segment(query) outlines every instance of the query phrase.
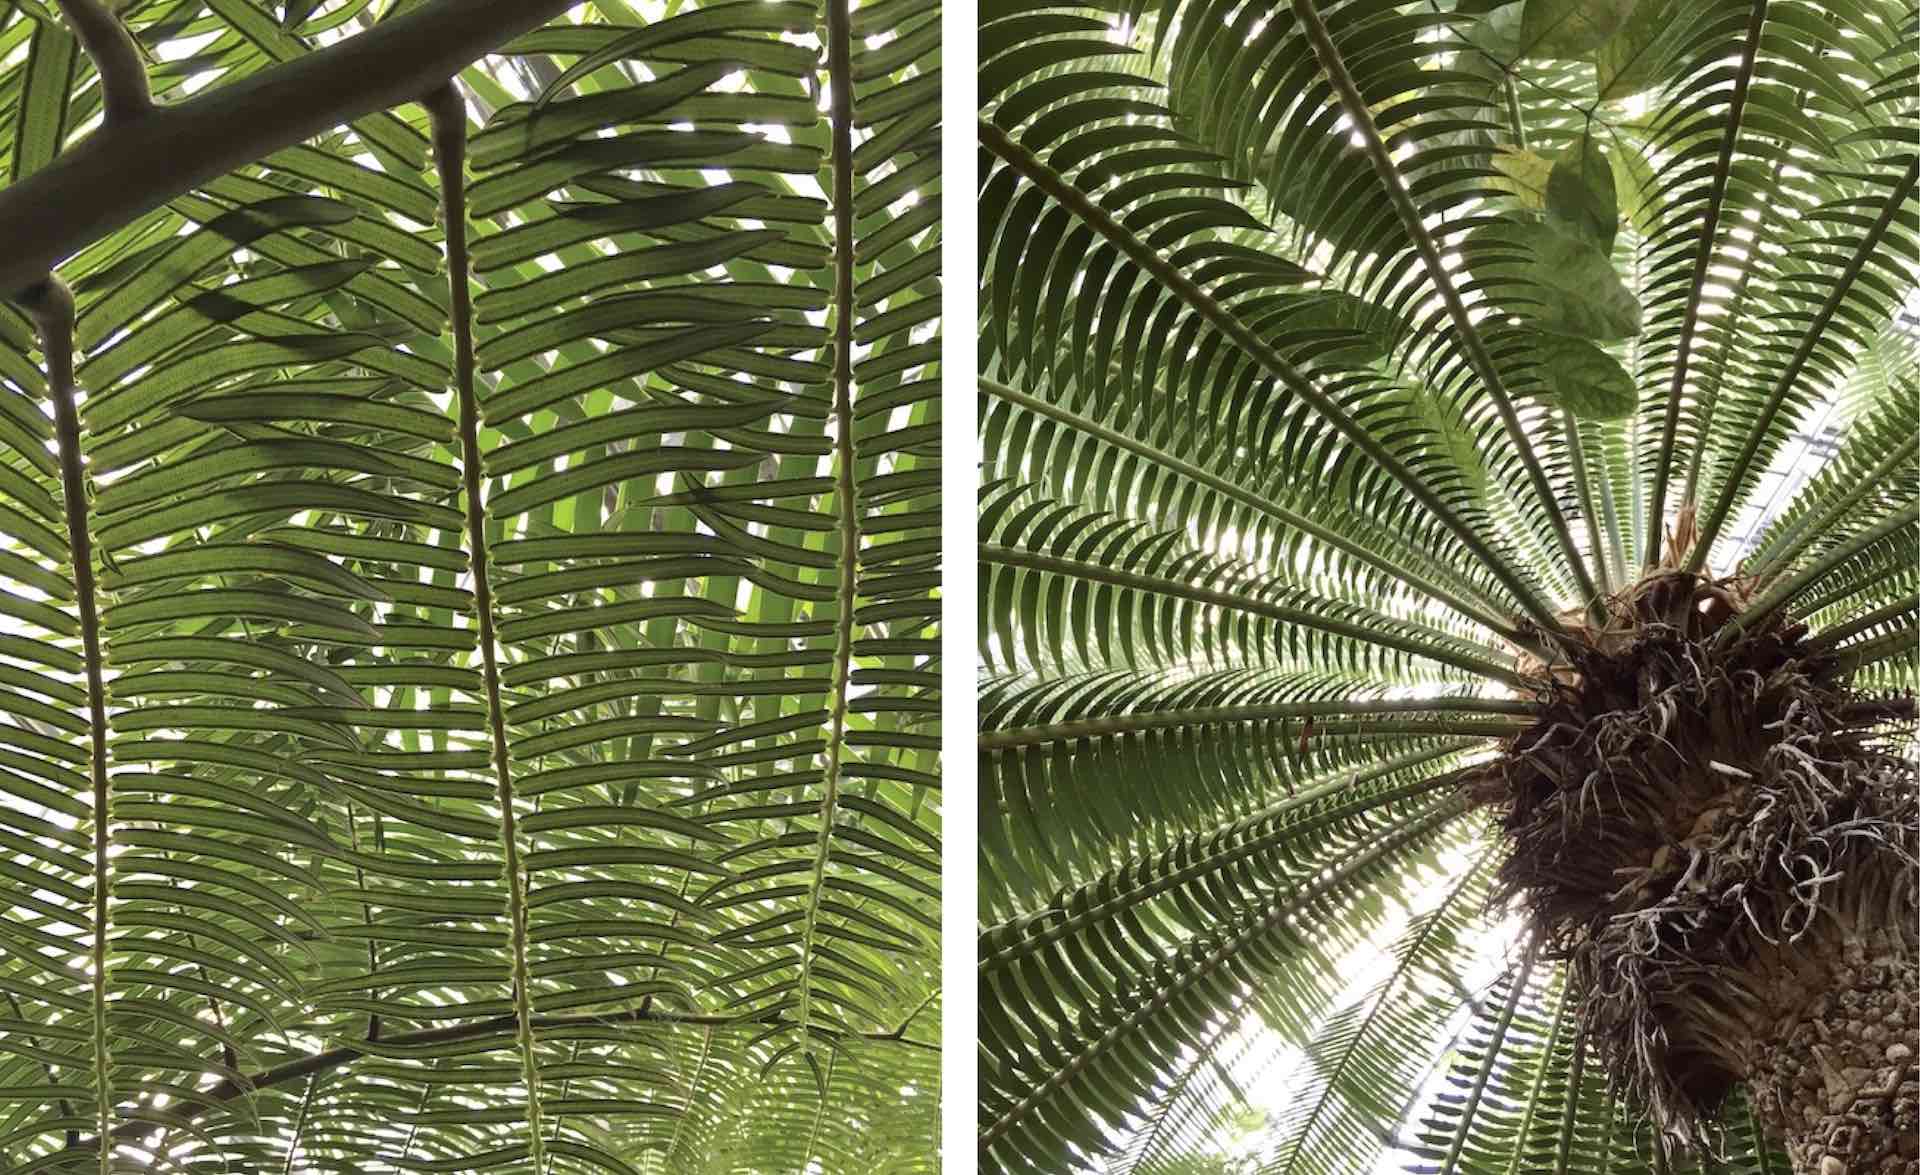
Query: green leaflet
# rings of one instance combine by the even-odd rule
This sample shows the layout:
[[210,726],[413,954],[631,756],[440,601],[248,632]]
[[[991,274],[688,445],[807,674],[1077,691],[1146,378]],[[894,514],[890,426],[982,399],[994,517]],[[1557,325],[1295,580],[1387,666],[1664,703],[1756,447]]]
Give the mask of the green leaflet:
[[641,810],[636,808],[587,805],[534,814],[521,823],[529,833],[581,827],[615,827],[626,826],[650,828],[713,844],[730,844],[730,839],[701,824],[665,812]]
[[486,170],[517,159],[533,158],[584,133],[611,124],[645,124],[694,118],[703,122],[807,125],[817,119],[817,108],[802,99],[716,94],[695,98],[741,66],[724,60],[688,67],[658,81],[537,107],[517,106],[500,110],[473,141],[474,167]]
[[352,424],[444,442],[452,439],[453,427],[444,416],[405,406],[340,395],[266,391],[198,400],[174,407],[173,411],[189,419],[210,423],[305,421]]
[[765,419],[769,408],[759,405],[677,405],[630,409],[564,426],[504,447],[489,454],[486,467],[490,473],[500,475],[580,451],[638,437],[657,436],[694,430],[711,431],[741,426]]
[[477,241],[472,259],[477,272],[484,273],[516,262],[528,260],[584,240],[594,239],[614,231],[638,231],[698,221],[705,217],[723,213],[767,191],[756,184],[730,183],[648,197],[640,196],[610,204],[556,204],[554,217],[529,221]]
[[81,311],[76,330],[83,349],[87,349],[118,327],[155,305],[166,294],[220,258],[263,237],[292,228],[343,224],[359,214],[349,205],[323,196],[293,195],[263,200],[219,215],[187,235],[178,238]]
[[[802,289],[770,283],[726,283],[705,284],[700,295],[683,294],[672,287],[597,298],[577,312],[555,320],[535,317],[520,326],[489,339],[477,352],[489,366],[504,366],[544,350],[552,349],[584,338],[625,336],[633,342],[656,336],[669,325],[698,324],[721,326],[763,323],[768,312],[820,309],[818,297]],[[635,327],[636,322],[648,323],[647,327]]]
[[58,153],[67,133],[68,98],[76,78],[81,52],[75,37],[60,24],[48,18],[34,25],[25,68],[18,76],[18,109],[13,122],[11,177],[15,183],[44,168]]
[[[269,434],[269,439],[207,446],[207,451],[172,466],[133,474],[102,493],[97,501],[102,514],[112,515],[202,489],[238,473],[269,473],[294,467],[359,473],[450,489],[455,482],[448,469],[401,453],[382,452],[369,446],[317,439],[278,439]],[[180,503],[185,517],[231,517],[227,515],[195,514],[206,502]],[[266,491],[266,483],[256,483],[236,492]],[[319,489],[317,493],[331,493],[332,489]]]
[[573,84],[606,65],[625,57],[642,57],[660,49],[715,34],[751,30],[802,32],[812,30],[815,18],[812,10],[805,5],[786,3],[724,3],[688,12],[631,31],[593,30],[586,35],[599,42],[553,79],[539,96],[538,105],[542,107]]
[[613,285],[646,279],[689,275],[733,260],[762,243],[781,238],[779,230],[741,230],[708,239],[653,247],[560,269],[494,295],[484,295],[475,302],[479,322],[486,323],[517,317],[537,307],[551,305],[560,300],[591,293]]
[[665,446],[659,450],[611,456],[570,467],[564,472],[546,475],[499,495],[491,505],[504,517],[574,494],[586,489],[653,477],[660,474],[705,471],[718,472],[758,464],[761,455],[755,452],[699,450]]
[[[207,335],[217,323],[231,323],[240,328],[273,319],[253,312],[282,305],[304,295],[323,293],[353,281],[372,267],[372,260],[363,258],[340,262],[325,262],[231,282],[213,290],[178,295],[179,304],[165,311],[141,331],[133,333],[90,356],[80,367],[81,378],[89,385],[102,390],[181,345]],[[183,357],[176,352],[160,366]]]
[[522,380],[511,390],[488,399],[483,406],[489,424],[498,424],[561,403],[569,398],[604,387],[609,381],[643,375],[681,360],[709,353],[717,348],[748,342],[768,329],[764,323],[751,322],[721,327],[696,327],[655,342],[629,347],[545,375]]
[[221,588],[189,592],[120,604],[106,609],[103,617],[109,626],[125,628],[180,619],[244,616],[280,623],[306,625],[372,639],[377,635],[371,625],[351,612],[336,605],[292,595],[260,590]]
[[180,504],[107,524],[100,529],[100,540],[115,547],[130,547],[180,531],[223,520],[257,514],[278,521],[309,510],[444,525],[458,517],[447,509],[325,482],[304,480],[254,483],[241,488],[216,491]]
[[808,148],[771,142],[759,135],[743,131],[640,131],[616,138],[576,142],[519,167],[497,172],[471,186],[472,211],[475,216],[490,216],[525,204],[578,177],[638,167],[662,169],[700,167],[753,169],[810,174],[818,169],[818,153]]
[[116,592],[137,585],[179,580],[196,580],[211,573],[254,572],[288,577],[348,599],[385,602],[392,601],[386,593],[340,565],[309,552],[268,543],[207,543],[131,560],[121,560],[102,582]]
[[398,174],[374,170],[354,161],[344,160],[333,154],[305,144],[285,149],[267,157],[264,163],[268,168],[302,178],[338,193],[341,198],[360,206],[393,212],[417,222],[430,223],[437,208],[434,193],[422,183]]
[[148,378],[124,383],[103,393],[87,405],[90,425],[104,432],[130,423],[142,414],[167,405],[228,376],[272,371],[294,364],[325,362],[359,354],[376,371],[390,365],[383,360],[394,359],[393,367],[404,371],[414,365],[410,357],[397,353],[386,356],[371,352],[384,351],[388,343],[377,336],[348,332],[312,332],[249,339],[226,344],[216,343],[179,357],[181,361],[167,364]]
[[[202,661],[245,666],[304,681],[337,701],[361,705],[360,696],[337,670],[270,646],[210,637],[157,637],[138,640],[117,640],[110,650],[109,663],[126,666],[155,662]],[[244,752],[234,751],[247,766],[255,770],[271,770],[271,762],[247,758]]]

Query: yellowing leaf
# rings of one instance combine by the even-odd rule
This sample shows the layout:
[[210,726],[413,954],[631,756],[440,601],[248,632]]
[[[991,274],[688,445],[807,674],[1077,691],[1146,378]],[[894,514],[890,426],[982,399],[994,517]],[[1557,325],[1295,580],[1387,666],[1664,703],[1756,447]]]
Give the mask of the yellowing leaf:
[[1544,209],[1548,179],[1553,167],[1552,161],[1535,152],[1508,145],[1501,145],[1495,148],[1492,164],[1502,177],[1491,182],[1518,200],[1523,207],[1534,210]]

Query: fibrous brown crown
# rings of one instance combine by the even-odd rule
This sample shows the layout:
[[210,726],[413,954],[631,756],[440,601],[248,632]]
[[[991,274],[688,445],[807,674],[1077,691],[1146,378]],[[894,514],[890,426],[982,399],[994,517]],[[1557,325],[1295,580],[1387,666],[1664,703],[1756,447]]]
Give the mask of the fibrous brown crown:
[[1643,1100],[1667,1134],[1694,1143],[1727,1093],[1757,1068],[1753,1044],[1832,987],[1840,946],[1889,925],[1905,928],[1890,951],[1910,964],[1915,952],[1915,865],[1920,862],[1914,766],[1888,739],[1886,722],[1913,716],[1912,699],[1874,699],[1855,695],[1827,655],[1804,644],[1805,626],[1776,617],[1728,628],[1752,600],[1743,583],[1663,567],[1613,598],[1602,624],[1575,627],[1563,660],[1529,665],[1544,704],[1539,720],[1466,785],[1477,800],[1501,808],[1511,849],[1500,871],[1495,901],[1517,900],[1539,940],[1566,960],[1587,1036],[1625,1090]]

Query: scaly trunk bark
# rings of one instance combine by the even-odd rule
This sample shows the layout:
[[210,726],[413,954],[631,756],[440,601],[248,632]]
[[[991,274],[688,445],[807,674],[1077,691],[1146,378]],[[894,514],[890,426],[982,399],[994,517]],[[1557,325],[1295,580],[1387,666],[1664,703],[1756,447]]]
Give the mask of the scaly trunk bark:
[[[1828,949],[1825,958],[1801,952],[1799,976],[1784,972],[1774,979],[1786,1010],[1751,1043],[1747,1076],[1756,1111],[1782,1141],[1799,1175],[1920,1175],[1920,977],[1911,928],[1889,928],[1820,944]],[[1802,983],[1809,980],[1821,986],[1809,991]]]
[[0,192],[0,297],[11,297],[42,279],[65,258],[194,187],[335,126],[424,96],[474,61],[567,10],[580,0],[433,0],[329,46],[134,117],[115,119],[67,150],[46,167]]

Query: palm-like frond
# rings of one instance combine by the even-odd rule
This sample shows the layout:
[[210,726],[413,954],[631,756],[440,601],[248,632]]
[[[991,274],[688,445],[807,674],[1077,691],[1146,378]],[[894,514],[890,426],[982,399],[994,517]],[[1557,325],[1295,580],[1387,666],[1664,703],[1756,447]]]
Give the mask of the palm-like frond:
[[[0,943],[0,1165],[9,1170],[618,1171],[930,1170],[938,1089],[937,435],[937,13],[927,4],[710,4],[671,11],[605,0],[541,27],[537,8],[512,41],[444,86],[195,184],[93,240],[60,267],[73,314],[51,286],[0,313],[0,612],[0,793],[8,929]],[[164,114],[436,10],[436,5],[165,0],[106,9],[75,1],[60,12],[127,30]],[[18,182],[99,135],[138,136],[141,112],[97,123],[106,87],[58,13],[18,4],[3,25],[4,158]]]
[[[1449,782],[1526,722],[1536,700],[1512,675],[1555,658],[1561,630],[1672,553],[1667,534],[1701,532],[1680,560],[1746,573],[1754,601],[1806,621],[1864,691],[1914,684],[1914,346],[1894,318],[1915,284],[1912,23],[1897,5],[1873,3],[1406,3],[1393,0],[1066,5],[1007,0],[984,7],[980,34],[982,1165],[1004,1171],[1367,1171],[1385,1151],[1426,1170],[1651,1170],[1652,1132],[1585,1050],[1560,966],[1522,943],[1492,989],[1468,982],[1474,944],[1490,941],[1473,854],[1447,851],[1446,898],[1389,938],[1380,907],[1415,904],[1430,846],[1471,843],[1476,817],[1448,801]],[[1838,455],[1777,502],[1778,462],[1820,420],[1838,436]],[[1785,1169],[1738,1102],[1726,1109],[1726,1160],[1740,1170]],[[1326,966],[1346,950],[1375,952],[1364,975]]]

